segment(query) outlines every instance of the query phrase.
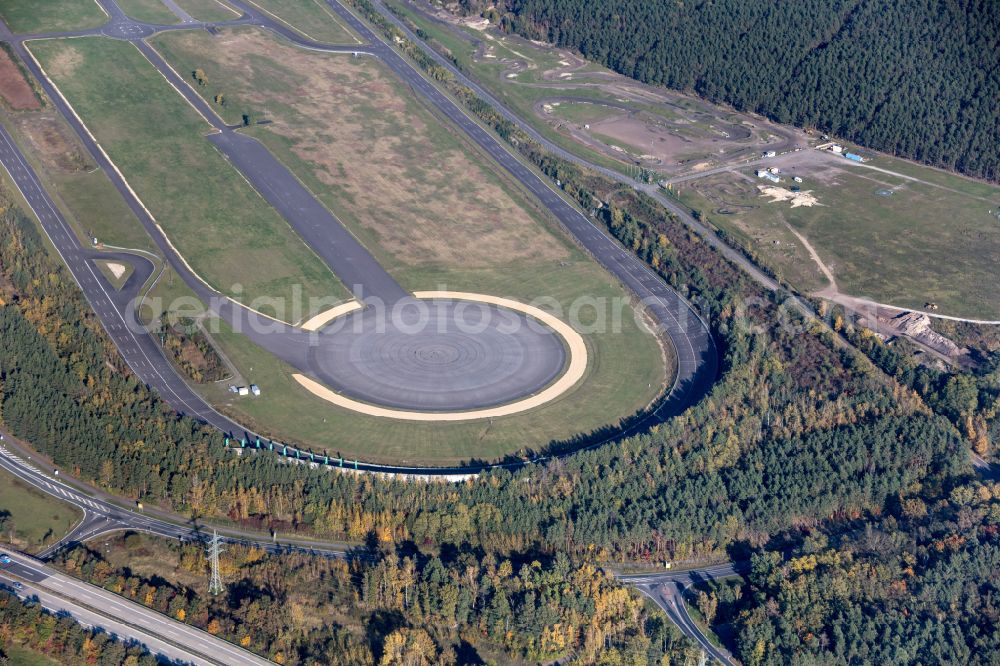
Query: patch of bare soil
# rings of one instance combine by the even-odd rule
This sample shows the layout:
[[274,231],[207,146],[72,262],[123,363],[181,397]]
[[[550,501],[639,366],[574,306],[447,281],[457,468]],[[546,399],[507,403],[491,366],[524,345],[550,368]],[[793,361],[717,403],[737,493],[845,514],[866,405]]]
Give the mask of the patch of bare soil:
[[666,164],[676,163],[680,154],[690,152],[692,148],[688,139],[679,135],[660,125],[648,121],[634,115],[622,115],[590,124],[590,130],[619,141],[629,147],[641,148],[647,159],[654,159]]
[[54,112],[18,115],[13,118],[20,133],[31,145],[33,151],[50,171],[62,173],[72,173],[88,169],[91,165],[88,159],[68,128]]
[[109,270],[114,275],[116,279],[120,279],[124,275],[126,271],[126,267],[120,263],[108,262],[107,261],[106,265]]
[[6,50],[0,49],[0,95],[11,109],[18,110],[36,110],[41,108],[40,102],[21,69],[12,59],[10,55]]
[[766,186],[762,185],[758,187],[762,196],[770,197],[770,203],[785,202],[790,202],[790,208],[796,208],[802,206],[809,207],[821,205],[816,197],[813,195],[811,190],[795,192],[782,187]]
[[57,78],[67,78],[72,76],[76,70],[83,62],[83,56],[77,51],[73,49],[66,49],[61,51],[48,62],[47,73],[51,76]]
[[213,48],[206,52],[203,41],[192,41],[191,46],[224,65],[227,86],[239,86],[239,97],[272,109],[267,130],[286,138],[295,154],[313,167],[315,176],[334,193],[339,208],[375,233],[381,246],[404,264],[441,264],[451,267],[498,267],[523,259],[559,260],[567,255],[564,247],[540,237],[537,222],[497,184],[497,176],[441,129],[425,109],[402,93],[392,75],[371,61],[318,54],[286,46],[265,35],[240,31],[224,33],[213,40]]

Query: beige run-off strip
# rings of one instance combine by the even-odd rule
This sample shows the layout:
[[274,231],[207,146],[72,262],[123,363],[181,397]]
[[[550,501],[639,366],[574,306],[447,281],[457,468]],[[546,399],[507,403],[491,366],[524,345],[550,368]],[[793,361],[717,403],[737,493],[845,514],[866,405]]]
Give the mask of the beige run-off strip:
[[405,420],[430,422],[437,421],[457,421],[499,417],[519,413],[547,403],[573,387],[583,376],[587,368],[588,358],[586,345],[581,335],[565,322],[539,308],[509,299],[473,293],[444,291],[413,292],[415,297],[421,299],[448,299],[478,302],[495,305],[526,314],[545,324],[563,338],[567,345],[570,356],[569,366],[560,378],[538,394],[508,404],[477,410],[457,412],[419,412],[380,407],[348,398],[301,374],[293,374],[293,378],[307,390],[319,398],[346,409],[372,416]]
[[307,331],[316,331],[323,327],[333,320],[338,317],[363,308],[362,304],[354,300],[341,304],[314,316],[301,325],[301,328]]

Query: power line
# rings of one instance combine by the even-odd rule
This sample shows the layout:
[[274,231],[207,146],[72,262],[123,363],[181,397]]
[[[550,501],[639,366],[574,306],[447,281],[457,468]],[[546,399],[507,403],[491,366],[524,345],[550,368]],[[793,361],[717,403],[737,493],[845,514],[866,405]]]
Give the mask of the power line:
[[213,537],[207,549],[207,553],[209,557],[211,566],[211,579],[209,587],[209,593],[213,595],[218,595],[226,590],[221,580],[219,561],[219,556],[223,551],[222,546],[222,542],[216,530],[213,530]]

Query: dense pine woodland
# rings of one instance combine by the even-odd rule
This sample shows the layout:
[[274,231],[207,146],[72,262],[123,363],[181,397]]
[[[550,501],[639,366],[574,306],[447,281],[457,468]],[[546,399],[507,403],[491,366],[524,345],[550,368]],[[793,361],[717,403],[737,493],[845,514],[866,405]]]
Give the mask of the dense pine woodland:
[[714,616],[716,624],[733,633],[741,661],[749,666],[779,664],[995,664],[1000,650],[1000,608],[995,604],[1000,581],[1000,484],[970,483],[928,503],[914,497],[894,504],[885,516],[851,532],[833,538],[815,533],[785,552],[766,551],[753,556],[748,581],[700,592],[695,605]]
[[[395,655],[426,654],[408,663],[477,663],[462,647],[474,637],[493,661],[647,664],[685,648],[599,570],[610,562],[700,561],[788,552],[787,546],[819,534],[835,537],[876,526],[898,505],[918,500],[931,509],[972,483],[971,446],[992,455],[1000,392],[995,369],[975,375],[926,372],[845,321],[832,321],[850,345],[823,326],[796,317],[650,199],[632,189],[552,157],[426,58],[417,63],[444,83],[455,96],[604,223],[611,232],[699,307],[710,323],[722,356],[722,373],[709,396],[684,414],[624,441],[519,470],[493,472],[460,484],[406,482],[366,475],[342,474],[290,464],[266,453],[236,456],[226,450],[221,435],[175,413],[128,371],[64,268],[48,253],[33,223],[0,192],[0,418],[3,426],[75,473],[115,493],[195,516],[226,517],[247,526],[373,543],[379,554],[349,572],[351,590],[341,606],[341,627],[385,615],[390,630],[353,642],[279,594],[238,612],[212,611],[180,582],[172,588],[98,564],[92,554],[74,560],[88,577],[157,587],[150,603],[176,598],[195,621],[243,641],[241,621],[255,628],[250,644],[290,661],[330,658],[295,650],[294,637],[321,635],[377,662],[394,663]],[[995,575],[981,588],[978,567],[954,570],[972,605],[989,609],[997,587]],[[819,663],[802,644],[764,640],[764,651],[797,663]],[[289,585],[285,567],[299,566],[286,558],[250,583],[259,587]],[[959,623],[947,638],[971,651],[981,644],[977,624]],[[353,3],[407,51],[420,54],[363,0]],[[266,604],[288,608],[288,628],[267,625]],[[874,628],[895,621],[884,604],[869,608]],[[934,563],[925,558],[912,565],[921,577]],[[767,590],[761,591],[767,618],[773,618]],[[932,653],[920,653],[919,662],[934,663]],[[585,597],[572,590],[589,584]],[[314,593],[333,595],[317,583]]]
[[1000,13],[994,0],[766,0],[750,2],[743,0],[600,0],[505,0],[495,3],[463,2],[468,11],[497,3],[505,13],[501,25],[526,36],[577,49],[587,57],[640,81],[690,91],[740,110],[759,112],[781,122],[816,128],[872,148],[995,181],[1000,177]]

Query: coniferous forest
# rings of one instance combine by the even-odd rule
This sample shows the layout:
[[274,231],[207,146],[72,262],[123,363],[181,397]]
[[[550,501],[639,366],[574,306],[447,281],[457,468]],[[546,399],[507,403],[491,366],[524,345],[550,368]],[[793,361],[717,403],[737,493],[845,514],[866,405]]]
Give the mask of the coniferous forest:
[[[506,0],[500,3],[505,29],[579,50],[585,56],[640,81],[694,92],[710,100],[768,116],[780,122],[815,128],[878,150],[995,181],[1000,177],[1000,12],[994,0],[840,0],[762,1],[722,0],[683,2],[660,0]],[[473,1],[462,3],[467,11],[480,10],[485,3]]]

